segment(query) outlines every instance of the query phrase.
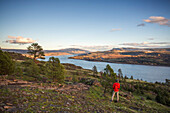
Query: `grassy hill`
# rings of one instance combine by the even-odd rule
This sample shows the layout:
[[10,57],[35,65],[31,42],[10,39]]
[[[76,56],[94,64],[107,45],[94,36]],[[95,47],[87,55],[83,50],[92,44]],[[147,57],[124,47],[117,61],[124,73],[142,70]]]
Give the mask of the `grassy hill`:
[[[68,87],[72,88],[72,90],[68,91],[63,88],[63,90],[55,89],[50,89],[34,87],[26,86],[25,87],[15,86],[17,85],[0,86],[0,98],[1,102],[0,107],[0,111],[7,112],[63,112],[61,113],[68,112],[79,112],[83,113],[88,112],[129,112],[135,113],[140,112],[155,112],[166,113],[170,112],[170,108],[167,106],[160,104],[153,100],[148,99],[144,96],[140,95],[129,94],[129,92],[121,91],[120,94],[120,100],[118,103],[112,102],[109,101],[111,97],[110,93],[105,97],[102,96],[103,91],[101,87],[93,86],[88,87],[87,89],[83,89],[81,85],[80,84],[76,84],[73,88],[70,84]],[[77,90],[73,90],[74,87]],[[79,88],[82,88],[82,90],[79,90]],[[33,84],[30,85],[33,86]]]
[[[120,100],[118,103],[114,102],[110,102],[112,92],[112,88],[108,89],[104,97],[104,88],[101,84],[101,74],[93,75],[93,71],[88,69],[83,69],[82,67],[71,64],[62,64],[65,69],[65,77],[64,82],[60,83],[53,80],[50,76],[46,75],[44,71],[46,67],[44,67],[46,62],[41,61],[37,64],[32,65],[28,59],[20,61],[16,61],[15,65],[21,69],[17,71],[14,74],[6,76],[6,75],[0,76],[0,112],[62,112],[60,113],[69,112],[79,112],[83,113],[90,112],[135,112],[155,112],[166,113],[170,112],[170,97],[169,99],[170,91],[169,82],[163,83],[150,83],[143,81],[131,79],[124,77],[120,79],[121,88],[120,89]],[[39,70],[39,73],[35,74],[30,72],[32,67],[36,67],[36,70],[32,69],[33,72]]]

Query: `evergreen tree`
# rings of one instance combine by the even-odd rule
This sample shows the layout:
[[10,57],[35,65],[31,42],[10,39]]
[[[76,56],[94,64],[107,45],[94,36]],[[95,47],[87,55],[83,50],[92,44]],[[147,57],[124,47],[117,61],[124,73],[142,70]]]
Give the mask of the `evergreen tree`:
[[11,57],[7,52],[2,52],[4,51],[0,50],[0,75],[11,75],[14,71],[15,66],[15,62],[13,61]]
[[95,65],[92,69],[93,71],[93,75],[96,77],[98,73],[97,71],[97,67]]
[[65,70],[63,65],[61,64],[59,59],[58,58],[50,57],[48,62],[46,63],[47,71],[46,71],[48,76],[54,80],[52,81],[56,81],[60,83],[64,81],[64,76]]
[[32,43],[31,46],[30,46],[26,49],[28,49],[28,52],[26,52],[32,55],[33,55],[34,63],[35,61],[35,59],[38,58],[44,59],[43,55],[44,56],[45,56],[43,50],[43,48],[39,45],[37,44],[39,43]]
[[107,90],[111,91],[108,89],[112,89],[112,86],[116,79],[116,73],[114,73],[113,69],[109,66],[111,65],[107,65],[105,69],[104,68],[104,72],[101,77],[101,84],[104,88],[104,95],[105,97],[105,93],[107,92]]
[[123,78],[127,79],[129,78],[125,75],[125,77]]
[[123,77],[122,70],[121,69],[118,69],[118,77],[120,81],[120,77],[121,79]]

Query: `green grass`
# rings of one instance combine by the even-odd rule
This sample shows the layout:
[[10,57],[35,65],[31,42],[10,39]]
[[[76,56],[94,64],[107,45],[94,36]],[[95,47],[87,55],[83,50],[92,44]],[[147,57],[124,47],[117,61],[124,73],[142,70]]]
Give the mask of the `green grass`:
[[[151,94],[154,92],[150,90],[152,89],[160,86],[163,88],[168,91],[169,86],[161,86],[160,84],[154,84],[143,81],[127,79],[125,83],[122,82],[121,85],[126,84],[127,86],[130,85],[136,86],[139,83],[142,87],[148,86],[152,88],[147,91],[145,89],[143,94],[137,94],[136,91],[132,92],[132,96],[130,99],[124,96],[120,96],[120,103],[110,102],[111,98],[111,93],[106,93],[105,98],[103,95],[103,87],[95,86],[90,86],[89,90],[80,91],[76,92],[58,92],[55,90],[51,90],[34,88],[30,87],[8,86],[0,86],[0,112],[2,109],[3,113],[9,109],[4,109],[4,106],[8,103],[13,104],[9,106],[15,107],[13,108],[14,112],[60,112],[64,112],[64,111],[80,113],[94,112],[116,112],[120,113],[125,112],[130,112],[134,113],[143,112],[162,112],[166,113],[170,112],[170,108],[167,106],[160,104],[155,101],[155,98],[156,94]],[[85,78],[89,80],[95,79],[95,80],[99,81],[99,78],[95,78],[92,74],[92,71],[87,70],[83,69],[77,69],[73,70],[67,70],[67,75],[66,73],[65,77],[73,77],[74,74],[77,78]],[[18,79],[34,82],[33,85],[52,86],[59,86],[59,83],[53,81],[49,79],[46,83],[44,83],[40,80],[36,80],[36,78],[34,77],[29,76],[24,73],[23,77],[18,76],[14,77],[9,76],[9,78]],[[73,80],[68,80],[61,84],[65,85],[69,84],[67,85],[73,84]],[[126,90],[121,87],[121,91],[128,94],[130,91]],[[152,100],[147,99],[147,96],[151,96]],[[37,77],[45,77],[45,75],[41,75]],[[21,66],[21,63],[17,64]],[[140,98],[142,97],[143,99]]]
[[[9,103],[16,107],[15,110],[17,112],[54,112],[58,111],[79,112],[131,112],[135,113],[140,112],[165,112],[165,113],[170,111],[170,108],[151,100],[141,100],[141,97],[135,94],[133,98],[129,100],[125,97],[120,96],[120,102],[118,103],[110,102],[111,96],[110,94],[106,94],[106,97],[102,96],[104,90],[100,87],[93,86],[88,90],[82,92],[78,92],[60,93],[54,90],[48,90],[35,88],[27,87],[23,87],[1,86],[0,91],[0,97],[1,103],[4,103],[4,104]],[[0,103],[0,108],[4,106]]]

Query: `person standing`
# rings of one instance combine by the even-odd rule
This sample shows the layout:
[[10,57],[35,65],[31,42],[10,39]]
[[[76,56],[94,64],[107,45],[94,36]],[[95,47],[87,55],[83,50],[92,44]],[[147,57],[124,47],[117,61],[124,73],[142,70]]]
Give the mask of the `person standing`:
[[113,91],[114,89],[111,101],[113,101],[115,94],[116,92],[117,94],[117,103],[119,100],[119,94],[120,84],[118,80],[116,80],[116,81],[113,85]]

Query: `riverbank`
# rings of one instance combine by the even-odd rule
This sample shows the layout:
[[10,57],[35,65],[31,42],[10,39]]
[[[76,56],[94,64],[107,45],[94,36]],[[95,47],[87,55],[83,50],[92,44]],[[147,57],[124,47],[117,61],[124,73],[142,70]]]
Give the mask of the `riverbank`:
[[[111,63],[124,64],[130,64],[134,65],[132,64],[136,65],[140,65],[153,66],[157,66],[170,67],[170,65],[157,65],[153,63],[148,64],[148,63],[141,64],[136,62],[128,62],[130,63],[126,62],[120,61],[122,62],[116,61],[112,61],[104,59],[99,59],[101,60],[97,59],[84,59],[86,58],[82,59],[81,59],[73,57],[69,57],[69,59],[75,59],[88,61],[99,62],[106,62]],[[116,60],[115,58],[114,60]]]

